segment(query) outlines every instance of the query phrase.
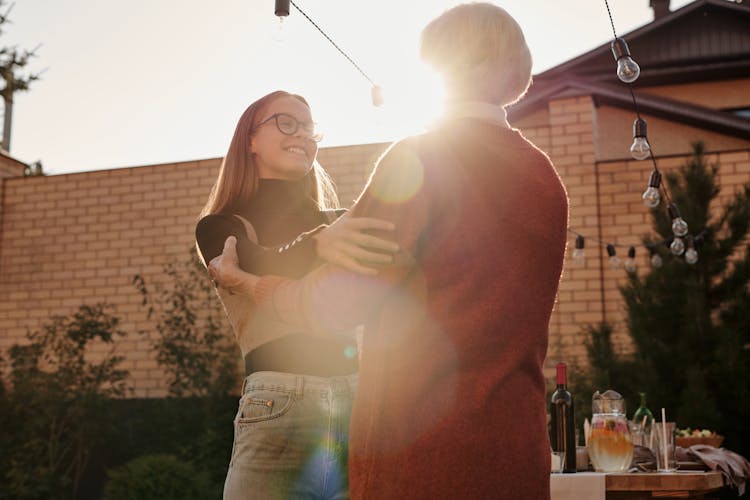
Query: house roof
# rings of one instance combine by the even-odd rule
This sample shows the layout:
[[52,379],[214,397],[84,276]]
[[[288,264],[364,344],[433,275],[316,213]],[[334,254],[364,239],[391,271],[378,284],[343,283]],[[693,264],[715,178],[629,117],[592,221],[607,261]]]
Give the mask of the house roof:
[[[634,58],[641,67],[641,76],[632,86],[641,111],[750,140],[750,120],[727,112],[639,92],[638,86],[684,83],[748,77],[750,70],[750,5],[724,0],[697,0],[621,37],[627,41]],[[588,94],[598,102],[633,109],[633,103],[628,86],[618,81],[615,72],[615,65],[609,42],[537,75],[526,97],[509,110],[510,118],[519,118],[547,103],[551,99]]]

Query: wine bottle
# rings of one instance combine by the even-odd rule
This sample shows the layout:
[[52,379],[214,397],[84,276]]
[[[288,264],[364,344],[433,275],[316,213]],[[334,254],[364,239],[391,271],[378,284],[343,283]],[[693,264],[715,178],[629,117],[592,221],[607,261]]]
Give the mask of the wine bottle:
[[635,412],[633,416],[633,422],[639,425],[645,424],[643,432],[647,434],[650,433],[652,424],[654,419],[653,415],[646,405],[646,395],[644,392],[640,392],[640,405]]
[[563,469],[564,473],[576,473],[576,452],[574,410],[574,402],[571,394],[567,388],[566,363],[557,363],[557,387],[550,400],[551,430],[551,444],[553,451],[564,452],[565,461]]

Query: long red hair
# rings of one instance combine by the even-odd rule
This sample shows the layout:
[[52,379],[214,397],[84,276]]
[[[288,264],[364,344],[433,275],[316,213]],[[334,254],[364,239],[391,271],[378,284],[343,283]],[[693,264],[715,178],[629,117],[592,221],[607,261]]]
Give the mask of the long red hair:
[[[270,93],[250,104],[240,117],[227,153],[222,162],[219,172],[208,199],[199,216],[220,213],[236,213],[252,199],[257,188],[258,180],[258,169],[250,149],[251,136],[269,105],[280,97],[294,97],[309,107],[308,103],[302,96],[279,90]],[[331,179],[315,159],[312,172],[305,177],[307,185],[306,190],[310,198],[316,202],[320,208],[338,208],[338,201]]]

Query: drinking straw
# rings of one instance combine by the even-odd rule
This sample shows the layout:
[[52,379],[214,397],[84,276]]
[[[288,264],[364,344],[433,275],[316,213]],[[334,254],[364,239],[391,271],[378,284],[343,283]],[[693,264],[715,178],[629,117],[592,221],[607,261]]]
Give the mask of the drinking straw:
[[591,432],[590,425],[588,418],[585,418],[584,423],[584,436],[585,444],[588,448],[588,444]]
[[644,415],[641,424],[641,428],[642,440],[639,440],[641,444],[645,446],[645,427],[646,423],[647,415]]
[[668,469],[669,467],[668,461],[667,446],[666,424],[665,413],[665,409],[661,407],[662,423],[662,446],[664,462],[664,469]]

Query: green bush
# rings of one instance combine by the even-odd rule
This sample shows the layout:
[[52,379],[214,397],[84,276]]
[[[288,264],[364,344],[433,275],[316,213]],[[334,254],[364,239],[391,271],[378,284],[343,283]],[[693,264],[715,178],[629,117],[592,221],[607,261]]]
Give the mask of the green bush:
[[122,357],[114,354],[114,347],[94,361],[86,358],[88,347],[94,343],[105,346],[113,346],[116,337],[125,335],[119,328],[119,319],[108,312],[109,306],[98,304],[93,306],[83,305],[70,316],[53,318],[39,330],[27,333],[26,344],[14,344],[8,351],[8,359],[0,368],[5,373],[7,384],[0,394],[0,499],[24,500],[77,498],[83,475],[89,464],[93,449],[102,441],[112,425],[107,402],[125,395],[128,372],[119,368]]
[[182,461],[173,455],[163,454],[155,454],[142,456],[108,472],[109,479],[104,488],[102,500],[200,500],[212,498],[207,474],[197,470],[195,466],[189,462]]

